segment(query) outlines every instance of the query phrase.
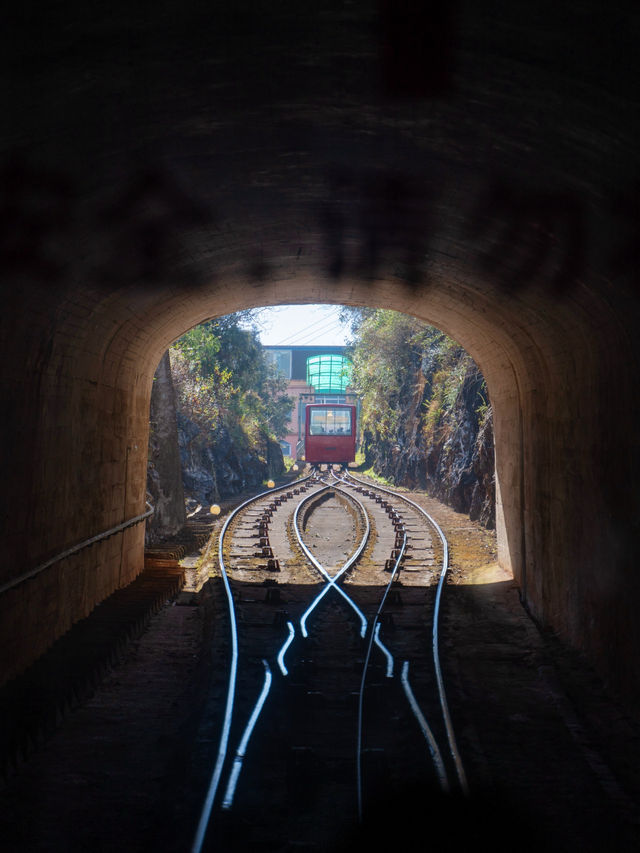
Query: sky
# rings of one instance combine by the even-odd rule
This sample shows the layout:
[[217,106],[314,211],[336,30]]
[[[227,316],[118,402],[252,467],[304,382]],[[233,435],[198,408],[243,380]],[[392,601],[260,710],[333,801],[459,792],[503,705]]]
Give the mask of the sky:
[[292,305],[264,308],[256,319],[260,330],[260,340],[263,345],[345,345],[349,336],[349,328],[339,322],[340,305]]

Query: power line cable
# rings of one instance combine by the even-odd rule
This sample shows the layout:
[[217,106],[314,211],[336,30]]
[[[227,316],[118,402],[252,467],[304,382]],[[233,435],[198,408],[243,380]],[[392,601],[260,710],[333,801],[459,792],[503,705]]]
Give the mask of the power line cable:
[[330,330],[337,329],[343,325],[336,316],[330,316],[322,319],[322,323],[318,326],[317,322],[300,330],[290,335],[282,342],[283,344],[294,345],[300,342],[301,339],[307,339],[324,333]]
[[335,311],[326,314],[315,321],[285,337],[282,343],[290,343],[298,337],[306,335],[307,332],[318,325],[328,323],[335,323],[337,318]]
[[332,314],[337,306],[328,306],[321,304],[313,304],[309,305],[275,306],[266,310],[274,313],[274,315],[279,315],[291,308],[300,308],[308,310],[313,309],[318,309],[322,312],[325,312],[318,319],[304,327],[305,328],[315,325],[325,320],[327,316],[326,309]]
[[[327,335],[333,331],[341,328],[341,324],[335,322],[334,324],[326,328],[314,332],[297,341],[296,345],[314,344],[312,343],[317,340],[319,334]],[[326,346],[335,346],[332,344],[326,344]],[[336,346],[342,346],[342,344],[336,344]],[[317,344],[322,346],[322,343]]]
[[326,327],[331,327],[335,325],[335,318],[323,318],[321,325],[313,324],[313,327],[306,327],[287,336],[282,342],[283,344],[294,345],[298,339],[321,333]]
[[339,326],[332,325],[312,332],[298,339],[294,342],[286,345],[289,346],[305,346],[309,345],[313,346],[320,345],[333,346],[333,344],[328,343],[326,339],[339,331]]

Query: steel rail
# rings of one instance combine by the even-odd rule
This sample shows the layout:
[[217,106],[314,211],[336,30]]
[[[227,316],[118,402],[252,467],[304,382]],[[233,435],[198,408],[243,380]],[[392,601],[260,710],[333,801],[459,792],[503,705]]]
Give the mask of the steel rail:
[[373,620],[371,633],[364,661],[359,694],[358,709],[356,757],[357,769],[357,789],[358,818],[361,823],[363,814],[362,793],[362,737],[364,693],[367,671],[369,664],[373,643],[376,636],[376,628],[380,627],[378,621],[390,589],[397,572],[399,564],[405,552],[407,543],[406,531],[403,536],[403,542],[393,568],[389,582],[386,587]]
[[[233,801],[247,746],[255,725],[262,710],[271,686],[272,676],[267,662],[263,660],[266,670],[264,686],[251,715],[240,744],[229,777],[226,791],[222,806],[222,810],[228,810],[232,807]],[[295,637],[295,628],[290,621],[286,623],[290,633],[277,655],[277,663],[284,677],[288,676],[288,671],[284,663],[284,656]],[[321,488],[299,501],[296,512],[302,504],[312,499],[325,490]]]
[[155,508],[146,500],[147,511],[83,541],[71,547],[32,569],[25,572],[0,586],[0,595],[36,576],[57,563],[100,541],[104,540],[145,520],[155,512]]
[[[272,683],[272,676],[267,661],[262,659],[266,669],[264,686],[251,715],[236,755],[229,777],[225,796],[222,805],[222,810],[228,810],[232,807],[235,791],[241,770],[244,756],[250,738],[259,716],[263,708]],[[284,656],[295,637],[295,628],[290,621],[286,623],[290,633],[277,655],[277,663],[284,677],[288,676],[288,671],[284,663]]]
[[454,763],[459,783],[463,794],[468,795],[469,791],[467,778],[457,744],[448,704],[439,657],[439,615],[443,589],[448,571],[448,542],[441,528],[432,516],[418,504],[400,493],[376,485],[372,485],[359,479],[349,472],[345,474],[359,484],[396,497],[410,505],[429,521],[437,532],[443,547],[443,562],[437,589],[435,602],[432,635],[432,651],[440,704],[448,740],[450,753]]
[[360,637],[365,637],[368,623],[366,617],[353,601],[337,583],[337,582],[358,558],[366,546],[370,533],[370,526],[367,513],[363,505],[351,495],[349,497],[357,503],[361,510],[366,524],[363,536],[357,548],[341,569],[332,577],[328,573],[311,552],[302,539],[302,535],[298,523],[298,515],[302,506],[323,492],[336,487],[327,485],[300,501],[295,510],[293,520],[294,530],[299,544],[305,555],[312,564],[327,582],[321,591],[300,618],[300,626],[303,637],[307,638],[306,621],[322,598],[328,593],[331,588],[335,589],[352,608],[359,618],[361,623]]
[[[405,532],[402,546],[389,582],[383,595],[374,619],[364,663],[359,694],[357,726],[356,765],[358,811],[358,819],[362,823],[362,738],[363,700],[366,675],[370,659],[373,642],[378,644],[387,657],[387,677],[393,670],[393,659],[390,653],[379,640],[378,634],[380,626],[378,620],[398,568],[399,563],[406,548],[407,538]],[[320,600],[333,585],[341,593],[340,587],[335,586],[336,582],[362,552],[370,534],[369,514],[363,504],[356,498],[349,496],[358,504],[366,522],[366,531],[359,548],[341,570],[332,578],[303,542],[297,521],[298,513],[303,504],[320,494],[316,492],[299,504],[294,515],[294,527],[299,543],[307,557],[328,582],[300,620],[302,636],[307,636],[305,624],[307,618]],[[366,618],[352,600],[344,595],[360,616],[362,621],[361,637],[366,636],[367,622]],[[334,488],[343,493],[339,486],[327,485],[326,490]],[[331,469],[331,476],[339,480]]]
[[[231,636],[231,660],[225,709],[216,762],[205,798],[190,853],[200,853],[210,822],[210,817],[226,758],[235,698],[238,658],[238,644],[237,627],[233,597],[225,567],[223,551],[225,535],[233,518],[243,509],[268,495],[289,489],[291,484],[262,492],[245,501],[233,510],[226,519],[220,533],[218,550],[219,566],[227,598]],[[311,477],[305,477],[296,482],[303,482]]]
[[[362,823],[363,815],[362,764],[362,743],[364,692],[373,643],[379,645],[387,658],[387,676],[392,675],[393,657],[379,640],[380,616],[407,546],[406,530],[403,534],[403,542],[395,561],[389,582],[386,586],[373,621],[363,667],[358,700],[356,763],[358,820]],[[427,742],[441,788],[446,791],[450,790],[446,770],[438,744],[416,700],[408,680],[408,662],[405,662],[401,678],[404,691],[412,711]],[[331,475],[337,481],[349,485],[332,470]],[[400,497],[388,490],[381,490],[395,497]]]
[[374,638],[374,642],[383,653],[387,661],[387,665],[386,678],[393,678],[394,666],[394,659],[392,655],[385,645],[380,641],[379,634],[381,626],[379,622],[375,625]]
[[[358,747],[357,751],[358,771],[358,816],[361,823],[362,819],[362,787],[361,758],[363,699],[366,677],[372,645],[372,640],[375,640],[380,624],[378,620],[407,546],[407,536],[405,531],[403,538],[403,543],[395,562],[391,578],[386,588],[374,620],[374,630],[371,637],[364,665],[359,698],[358,731]],[[434,763],[441,788],[447,793],[449,789],[449,783],[439,747],[430,727],[416,700],[408,680],[408,660],[403,667],[401,678],[404,691],[412,711],[426,740]]]
[[284,657],[295,636],[295,629],[292,623],[288,620],[287,625],[289,632],[289,636],[278,653],[277,660],[278,665],[284,677],[288,676],[288,671],[284,663]]
[[449,793],[449,784],[447,775],[441,753],[436,740],[416,700],[408,680],[409,661],[404,661],[401,677],[402,684],[407,698],[415,716],[418,721],[430,751],[431,755],[436,767],[441,788],[445,793]]
[[228,810],[232,807],[236,787],[248,744],[253,731],[266,700],[272,684],[272,674],[267,661],[262,659],[265,670],[264,683],[248,722],[237,750],[233,765],[228,782],[226,792],[222,804],[222,810]]
[[[387,676],[391,675],[388,670],[393,667],[393,658],[390,652],[379,642],[380,616],[407,546],[406,530],[403,535],[403,542],[395,561],[392,573],[373,621],[371,634],[364,663],[359,696],[358,719],[357,754],[357,785],[358,819],[362,822],[363,813],[362,790],[362,738],[364,693],[367,673],[373,642],[379,645],[387,657]],[[416,700],[408,680],[408,661],[405,661],[400,679],[411,709],[426,740],[441,788],[447,793],[449,789],[449,782],[440,749],[429,725]]]

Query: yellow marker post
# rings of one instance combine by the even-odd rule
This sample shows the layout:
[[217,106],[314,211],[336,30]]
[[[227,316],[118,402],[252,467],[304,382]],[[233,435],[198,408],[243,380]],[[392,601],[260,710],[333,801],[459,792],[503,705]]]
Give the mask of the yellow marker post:
[[212,515],[216,515],[216,516],[220,514],[221,510],[220,506],[216,504],[215,504],[210,507],[210,512]]

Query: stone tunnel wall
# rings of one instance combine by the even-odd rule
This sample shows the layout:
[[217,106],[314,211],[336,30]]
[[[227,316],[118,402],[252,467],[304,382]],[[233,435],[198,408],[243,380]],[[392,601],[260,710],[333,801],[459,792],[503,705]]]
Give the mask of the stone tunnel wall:
[[154,376],[150,405],[150,429],[147,474],[147,488],[151,497],[154,513],[146,523],[145,544],[152,544],[176,533],[185,525],[186,517],[182,471],[178,439],[176,399],[171,370],[170,358],[168,350],[161,359]]
[[[413,314],[459,340],[484,372],[494,410],[500,561],[513,569],[531,613],[589,655],[611,684],[638,698],[640,649],[637,566],[637,409],[638,319],[636,254],[638,20],[633,4],[561,3],[530,11],[502,2],[458,5],[440,74],[424,55],[414,67],[430,85],[416,87],[381,63],[376,4],[323,2],[303,16],[291,4],[236,4],[232,13],[219,6],[187,0],[175,16],[168,3],[147,18],[116,2],[106,11],[42,2],[34,15],[22,4],[8,16],[2,34],[4,142],[1,166],[3,302],[0,370],[3,406],[3,584],[78,542],[144,511],[149,402],[153,372],[167,346],[189,327],[209,317],[254,305],[324,301],[385,307]],[[4,679],[24,666],[95,604],[142,569],[143,527],[136,526],[0,595]]]

